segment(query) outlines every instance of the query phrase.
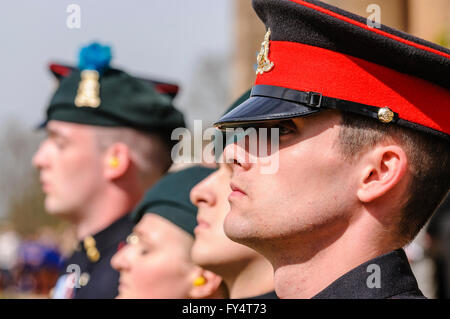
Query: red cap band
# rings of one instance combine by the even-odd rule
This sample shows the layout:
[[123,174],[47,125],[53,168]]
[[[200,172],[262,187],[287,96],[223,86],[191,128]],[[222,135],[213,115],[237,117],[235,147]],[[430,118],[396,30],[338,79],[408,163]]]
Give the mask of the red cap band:
[[278,41],[270,41],[269,60],[274,63],[274,67],[269,71],[257,76],[255,85],[267,85],[278,86],[296,90],[320,92],[325,96],[380,107],[388,107],[399,115],[401,119],[428,127],[450,135],[450,92],[439,86],[414,76],[408,75],[383,66],[344,54],[329,50],[296,42]]

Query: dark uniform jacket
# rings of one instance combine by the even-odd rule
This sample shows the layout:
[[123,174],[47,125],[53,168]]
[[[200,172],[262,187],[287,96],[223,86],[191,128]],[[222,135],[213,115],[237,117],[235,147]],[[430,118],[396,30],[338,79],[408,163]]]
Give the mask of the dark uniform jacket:
[[250,299],[278,299],[277,295],[276,295],[275,291],[273,291],[260,295],[249,298]]
[[405,253],[403,249],[396,250],[368,261],[353,269],[339,278],[315,296],[312,299],[378,299],[425,298],[419,288],[416,280],[413,274]]
[[68,288],[63,285],[57,285],[54,289],[67,289],[61,294],[60,290],[55,298],[95,299],[111,299],[117,296],[118,292],[118,287],[119,273],[111,267],[110,262],[113,255],[117,252],[119,245],[125,241],[127,236],[131,233],[134,225],[127,215],[112,224],[108,227],[100,232],[92,236],[95,241],[95,249],[99,252],[99,257],[97,261],[92,260],[88,255],[85,246],[83,242],[79,243],[78,247],[71,257],[67,259],[65,268],[68,272],[63,274],[61,282],[65,280],[64,276],[74,270],[67,270],[67,266],[72,265],[78,265],[80,270],[79,277],[75,281],[78,288]]

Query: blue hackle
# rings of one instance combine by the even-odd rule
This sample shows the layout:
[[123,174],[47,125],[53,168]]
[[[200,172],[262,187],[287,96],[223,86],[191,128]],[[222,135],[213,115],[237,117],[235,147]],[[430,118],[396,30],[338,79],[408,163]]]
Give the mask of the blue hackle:
[[94,43],[82,48],[79,53],[79,64],[78,66],[80,70],[97,70],[100,74],[104,72],[109,66],[112,57],[111,52],[111,48],[108,46],[104,46],[98,43]]

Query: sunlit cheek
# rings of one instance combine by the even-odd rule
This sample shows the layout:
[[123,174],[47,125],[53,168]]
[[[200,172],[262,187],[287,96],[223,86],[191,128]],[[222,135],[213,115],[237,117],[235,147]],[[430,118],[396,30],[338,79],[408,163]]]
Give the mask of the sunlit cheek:
[[142,294],[149,296],[152,298],[182,298],[186,293],[187,286],[186,285],[186,277],[185,266],[182,259],[174,255],[173,258],[159,258],[150,264],[148,262],[147,267],[141,267],[140,272],[139,270],[140,275],[138,278]]
[[86,159],[81,157],[79,158],[74,157],[74,158],[61,160],[61,164],[58,168],[58,178],[61,185],[61,190],[63,196],[72,196],[74,200],[81,201],[87,201],[89,197],[93,196],[100,187],[103,180],[101,167],[97,163],[98,160],[90,158]]

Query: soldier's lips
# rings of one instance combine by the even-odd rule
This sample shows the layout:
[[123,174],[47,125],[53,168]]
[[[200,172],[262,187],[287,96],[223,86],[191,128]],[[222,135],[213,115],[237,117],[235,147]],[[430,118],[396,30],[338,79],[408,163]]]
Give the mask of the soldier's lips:
[[202,230],[210,228],[210,224],[201,218],[197,218],[197,225],[194,229],[194,233],[196,233]]
[[49,193],[51,188],[49,183],[44,180],[41,179],[40,181],[41,185],[42,191],[47,194],[48,193]]
[[239,197],[237,198],[247,196],[247,194],[239,187],[234,183],[232,181],[230,184],[230,187],[232,191],[228,198],[230,200],[232,199],[230,198]]

